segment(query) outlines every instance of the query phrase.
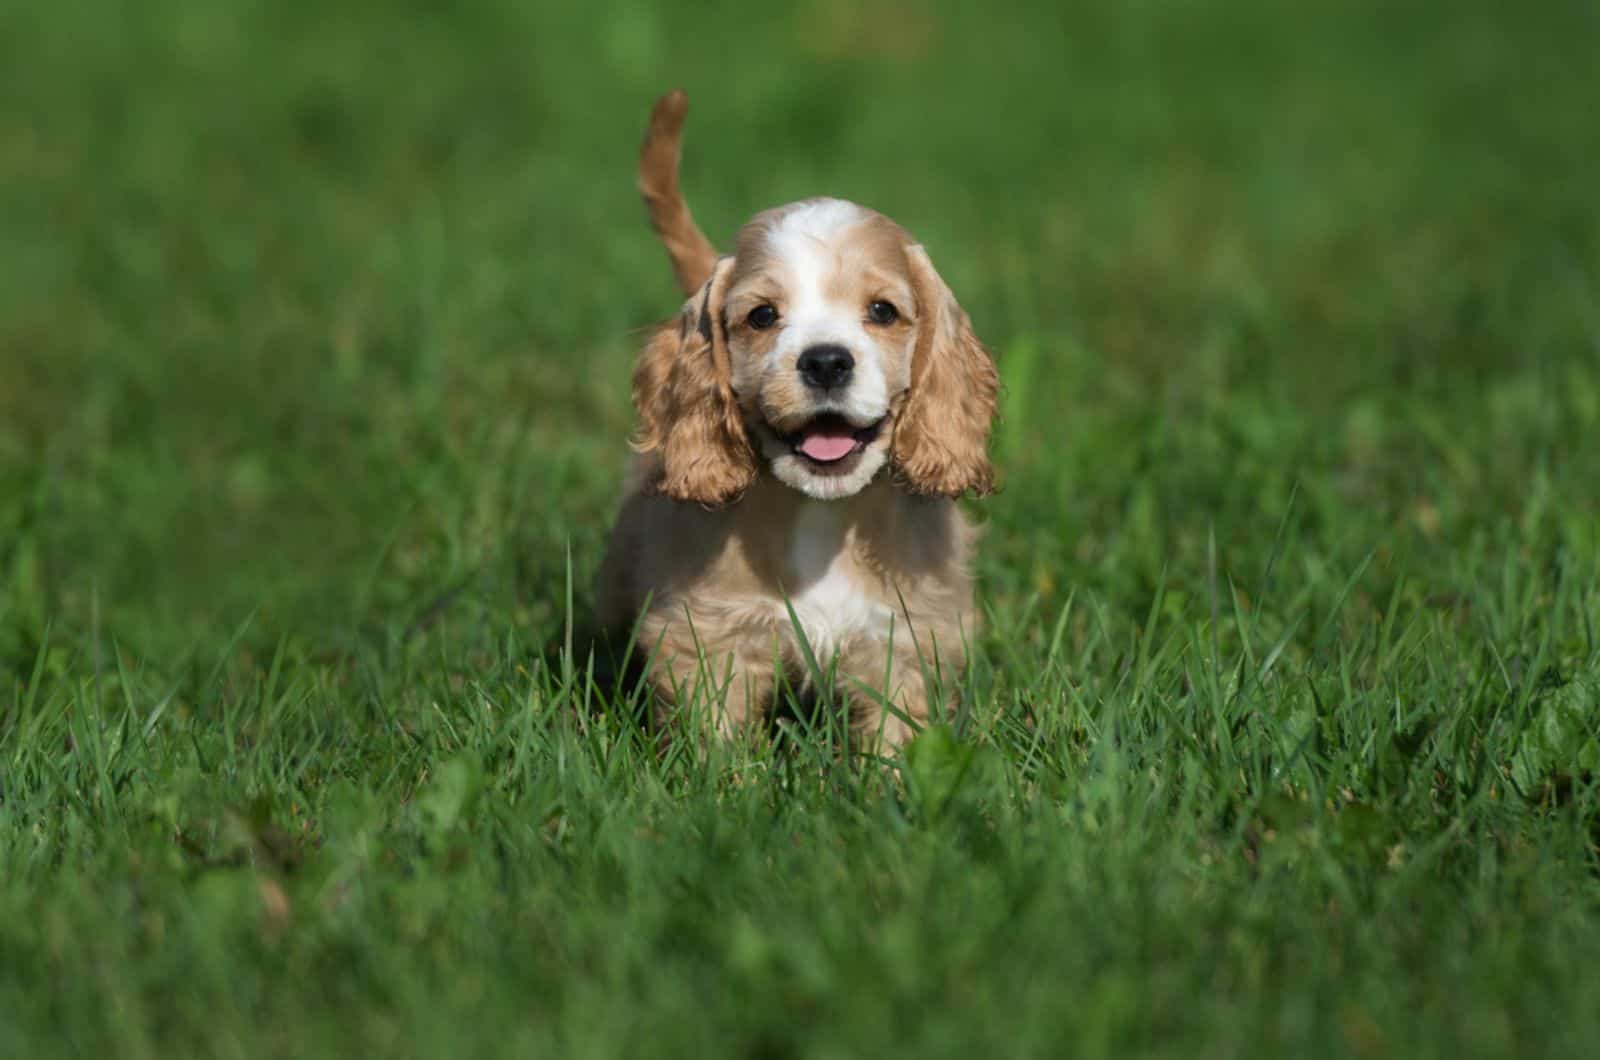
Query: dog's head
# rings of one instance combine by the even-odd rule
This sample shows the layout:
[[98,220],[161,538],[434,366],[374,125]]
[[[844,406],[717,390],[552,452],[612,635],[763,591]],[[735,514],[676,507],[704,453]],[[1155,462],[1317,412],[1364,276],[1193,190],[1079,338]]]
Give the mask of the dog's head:
[[688,300],[680,317],[657,330],[640,359],[632,387],[642,426],[635,447],[661,456],[660,491],[678,499],[718,505],[738,497],[765,468],[780,481],[815,499],[837,499],[860,492],[887,464],[913,492],[947,496],[990,492],[993,474],[985,451],[998,388],[994,363],[923,248],[888,218],[845,201],[817,198],[759,214],[740,232],[734,254],[720,259],[700,291]]

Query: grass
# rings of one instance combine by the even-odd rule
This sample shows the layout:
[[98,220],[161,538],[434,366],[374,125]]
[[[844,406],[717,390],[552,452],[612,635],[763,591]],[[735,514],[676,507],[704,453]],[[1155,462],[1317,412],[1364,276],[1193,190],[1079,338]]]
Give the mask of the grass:
[[[707,4],[347,3],[62,0],[0,11],[0,835],[0,1056],[529,1055],[1572,1056],[1600,1035],[1600,266],[1600,23],[1591,5],[1160,3],[966,9],[810,0],[783,11]],[[720,241],[756,208],[823,191],[879,205],[919,235],[999,356],[1007,388],[980,572],[986,622],[962,714],[915,743],[899,780],[804,738],[789,750],[662,754],[593,702],[583,655],[546,654],[581,617],[623,468],[628,367],[640,329],[676,306],[670,275],[630,187],[633,154],[650,99],[677,83],[695,99],[684,181],[701,220]]]

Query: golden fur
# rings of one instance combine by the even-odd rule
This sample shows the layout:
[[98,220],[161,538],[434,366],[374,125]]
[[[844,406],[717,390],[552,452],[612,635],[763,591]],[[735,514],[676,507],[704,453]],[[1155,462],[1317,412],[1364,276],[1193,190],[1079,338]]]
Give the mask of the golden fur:
[[[657,103],[641,157],[640,187],[688,299],[678,317],[658,327],[641,354],[632,384],[639,422],[634,463],[598,582],[599,618],[614,629],[637,625],[637,643],[667,714],[693,701],[710,705],[718,731],[730,736],[765,718],[780,679],[803,692],[812,684],[815,666],[834,673],[834,688],[849,705],[852,727],[864,744],[898,746],[930,717],[931,680],[948,686],[962,672],[976,623],[968,565],[977,536],[954,499],[992,491],[993,477],[986,451],[998,384],[993,362],[923,248],[886,217],[839,200],[809,200],[761,213],[740,231],[733,255],[718,259],[677,192],[677,159],[686,99],[674,92]],[[800,357],[823,343],[852,354],[847,382],[833,387],[802,377]],[[842,458],[816,447],[815,434],[852,448]]]

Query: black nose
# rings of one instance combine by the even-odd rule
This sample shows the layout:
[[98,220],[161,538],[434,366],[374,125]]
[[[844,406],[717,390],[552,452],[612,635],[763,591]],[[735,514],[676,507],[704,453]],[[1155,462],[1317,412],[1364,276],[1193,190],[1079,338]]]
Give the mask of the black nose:
[[809,347],[803,351],[798,359],[797,366],[799,373],[808,384],[819,389],[828,389],[840,386],[849,380],[854,364],[854,359],[850,352],[840,345],[826,344]]

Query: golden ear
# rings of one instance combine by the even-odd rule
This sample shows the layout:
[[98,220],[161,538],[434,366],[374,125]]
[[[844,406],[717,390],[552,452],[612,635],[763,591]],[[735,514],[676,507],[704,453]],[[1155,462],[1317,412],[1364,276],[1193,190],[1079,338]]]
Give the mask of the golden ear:
[[633,447],[641,453],[660,453],[661,471],[655,488],[674,499],[716,506],[736,499],[756,480],[756,460],[733,392],[721,303],[732,268],[733,258],[723,258],[699,292],[687,302],[680,317],[659,327],[642,352],[633,377],[633,397],[641,425]]
[[895,421],[892,454],[894,464],[913,492],[954,497],[970,492],[981,496],[993,492],[993,474],[986,450],[990,427],[997,406],[998,378],[992,356],[974,334],[969,320],[919,244],[906,248],[918,310],[918,333],[906,402]]

